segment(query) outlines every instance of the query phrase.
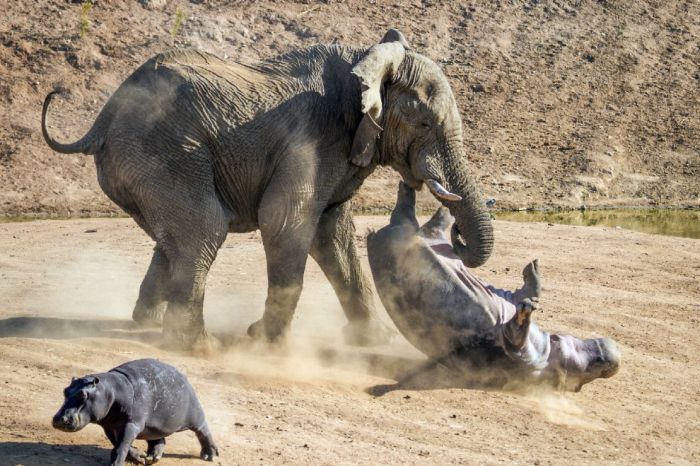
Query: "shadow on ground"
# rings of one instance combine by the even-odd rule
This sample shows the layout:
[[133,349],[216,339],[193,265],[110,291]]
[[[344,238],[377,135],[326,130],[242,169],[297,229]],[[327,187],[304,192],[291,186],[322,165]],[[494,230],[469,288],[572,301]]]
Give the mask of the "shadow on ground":
[[66,339],[91,337],[118,338],[134,340],[146,343],[152,343],[159,340],[161,335],[160,329],[144,329],[131,320],[90,320],[35,317],[15,317],[0,320],[0,338],[16,337],[31,338]]
[[380,384],[367,388],[366,392],[373,396],[381,396],[394,390],[419,390],[452,389],[497,390],[503,388],[504,382],[503,378],[494,374],[472,374],[454,371],[429,359],[406,358],[401,356],[363,352],[345,352],[335,349],[327,348],[319,351],[319,357],[324,364],[350,368],[356,366],[359,359],[369,374],[379,377],[395,380],[395,384]]
[[[0,442],[0,464],[10,466],[20,465],[25,466],[54,466],[59,465],[64,466],[68,464],[72,466],[93,466],[97,464],[109,464],[111,449],[92,445],[72,445],[50,444],[39,442]],[[176,453],[172,454],[165,453],[164,457],[183,459],[198,459],[196,455],[180,454]]]
[[42,466],[69,465],[76,466],[90,466],[109,463],[110,453],[109,449],[91,445],[56,445],[39,442],[0,442],[0,464],[5,465]]
[[[503,388],[503,380],[497,377],[486,377],[457,372],[428,360],[378,352],[373,349],[352,347],[336,348],[320,348],[317,355],[322,364],[351,371],[361,370],[375,376],[397,381],[393,384],[383,384],[370,387],[365,391],[374,396],[381,396],[394,390],[425,390],[453,388],[491,390]],[[131,320],[88,320],[34,317],[15,317],[0,320],[0,338],[16,337],[27,338],[65,339],[82,338],[109,338],[126,339],[151,344],[161,341],[161,329],[144,329]],[[215,334],[225,351],[236,348],[258,353],[262,348],[254,349],[257,345],[244,334]],[[274,354],[275,345],[263,348],[261,354],[270,356],[269,349]],[[219,378],[233,376],[229,373],[218,373]]]

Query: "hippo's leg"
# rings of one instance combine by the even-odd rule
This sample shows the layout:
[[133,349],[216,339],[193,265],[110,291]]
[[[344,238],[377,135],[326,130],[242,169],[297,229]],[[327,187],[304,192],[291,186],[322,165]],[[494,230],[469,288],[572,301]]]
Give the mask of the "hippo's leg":
[[425,238],[442,239],[448,242],[447,230],[454,219],[446,207],[443,206],[438,209],[428,221],[420,227],[420,232],[419,234]]
[[536,259],[526,265],[522,272],[524,283],[523,287],[515,291],[512,295],[512,303],[517,305],[523,300],[529,298],[539,298],[541,293],[541,287],[538,266],[538,260]]
[[[130,445],[129,451],[127,455],[127,459],[133,463],[142,465],[146,464],[145,454],[140,451],[134,447]],[[105,433],[112,444],[115,448],[117,445],[117,435],[114,431],[105,429]],[[112,459],[116,454],[116,448],[112,450]]]
[[138,427],[135,423],[127,423],[122,432],[117,434],[114,444],[115,446],[111,453],[111,461],[110,466],[124,466],[126,460],[130,453],[132,443],[143,429]]
[[148,446],[145,461],[147,465],[154,464],[162,458],[164,451],[166,442],[165,438],[154,440],[147,440]]
[[146,454],[134,447],[130,445],[129,451],[127,455],[127,459],[131,462],[137,464],[143,465],[147,464]]
[[505,339],[511,350],[517,351],[521,349],[527,340],[530,326],[532,312],[538,308],[538,298],[533,297],[521,300],[516,306],[516,312],[511,320],[507,322],[503,330]]
[[138,299],[134,308],[132,315],[133,320],[142,325],[147,326],[161,326],[167,303],[168,288],[170,283],[169,262],[161,246],[156,245],[149,268],[143,281],[140,287]]
[[392,212],[390,219],[390,224],[395,226],[403,224],[412,226],[416,231],[420,228],[415,214],[416,196],[415,191],[403,182],[400,181],[396,204]]
[[201,447],[200,457],[204,460],[209,461],[213,461],[214,457],[219,455],[218,450],[214,442],[210,432],[207,425],[206,420],[200,427],[192,429],[195,433],[200,443]]

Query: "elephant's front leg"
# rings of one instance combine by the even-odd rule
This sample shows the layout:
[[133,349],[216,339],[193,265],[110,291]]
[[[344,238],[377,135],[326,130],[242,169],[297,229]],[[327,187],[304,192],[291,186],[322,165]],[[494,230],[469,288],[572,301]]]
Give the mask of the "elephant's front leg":
[[265,192],[258,213],[259,224],[267,263],[268,291],[263,318],[248,327],[248,334],[254,338],[263,336],[269,341],[276,341],[283,337],[289,328],[301,293],[306,263],[320,214],[319,203],[311,189],[298,189],[281,183]]
[[355,227],[352,216],[350,200],[328,209],[321,216],[311,250],[311,255],[321,268],[333,287],[349,322],[344,329],[344,335],[347,343],[359,345],[369,345],[385,343],[390,339],[393,333],[378,319],[374,304],[372,289],[369,281],[362,270],[355,242]]
[[274,236],[267,235],[263,229],[262,236],[267,261],[268,291],[263,318],[249,326],[248,333],[251,337],[256,338],[263,336],[269,341],[276,341],[284,337],[290,326],[293,315],[302,290],[304,272],[313,232],[298,232],[286,231]]

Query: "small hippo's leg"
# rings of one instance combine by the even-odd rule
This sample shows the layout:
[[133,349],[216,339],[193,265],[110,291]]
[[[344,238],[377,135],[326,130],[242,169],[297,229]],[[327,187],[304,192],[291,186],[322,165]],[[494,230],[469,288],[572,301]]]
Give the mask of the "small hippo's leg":
[[131,446],[127,455],[127,459],[133,463],[143,465],[147,464],[146,454],[136,448]]
[[[130,445],[127,457],[132,463],[143,465],[148,464],[144,453]],[[117,445],[117,434],[111,430],[105,429],[105,433],[108,438],[114,447],[118,446]],[[116,448],[112,451],[112,455],[115,455]]]
[[538,266],[538,261],[536,258],[535,260],[526,265],[522,272],[524,283],[523,287],[515,291],[512,295],[512,303],[516,305],[523,300],[529,298],[539,298],[541,293],[541,287]]
[[511,350],[516,351],[520,350],[527,340],[531,319],[532,312],[538,308],[538,298],[533,297],[521,300],[516,306],[516,312],[511,320],[507,322],[503,330],[505,342]]
[[209,461],[213,461],[214,457],[219,455],[218,450],[215,444],[212,437],[207,424],[205,420],[198,428],[194,428],[192,429],[195,433],[200,443],[201,447],[200,457],[204,460]]
[[126,460],[129,455],[131,449],[131,445],[138,435],[143,429],[138,427],[135,423],[128,423],[124,428],[123,432],[117,435],[115,446],[111,453],[111,461],[110,466],[124,466]]
[[160,438],[162,439],[150,440],[147,441],[148,445],[145,461],[147,465],[154,464],[162,458],[164,451],[166,442],[165,438]]

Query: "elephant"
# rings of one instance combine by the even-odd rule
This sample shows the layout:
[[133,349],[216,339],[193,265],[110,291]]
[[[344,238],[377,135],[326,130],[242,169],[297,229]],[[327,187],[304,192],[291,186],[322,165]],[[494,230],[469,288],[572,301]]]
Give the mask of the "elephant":
[[149,59],[127,78],[109,99],[86,134],[74,143],[59,143],[48,134],[45,120],[55,90],[47,95],[42,110],[42,135],[55,152],[93,154],[100,188],[155,241],[153,256],[133,311],[134,321],[162,325],[164,340],[189,348],[209,341],[202,317],[206,275],[228,233],[260,230],[267,263],[268,288],[263,317],[248,328],[249,336],[275,341],[287,334],[301,290],[308,255],[315,259],[334,288],[349,323],[342,329],[346,341],[358,345],[387,341],[391,332],[382,324],[375,309],[370,282],[363,273],[356,244],[350,198],[378,165],[393,167],[408,185],[418,190],[425,184],[456,219],[451,235],[455,251],[468,267],[476,267],[486,262],[493,248],[493,227],[479,188],[470,173],[464,149],[460,114],[448,80],[437,64],[411,49],[401,31],[390,29],[379,43],[365,49],[336,44],[311,46],[254,64],[229,63],[209,53],[190,49],[167,51]]

